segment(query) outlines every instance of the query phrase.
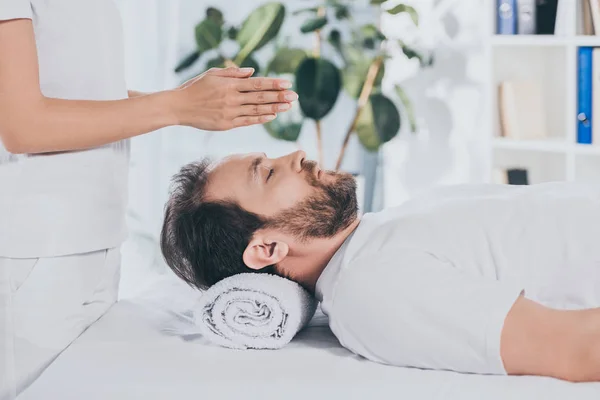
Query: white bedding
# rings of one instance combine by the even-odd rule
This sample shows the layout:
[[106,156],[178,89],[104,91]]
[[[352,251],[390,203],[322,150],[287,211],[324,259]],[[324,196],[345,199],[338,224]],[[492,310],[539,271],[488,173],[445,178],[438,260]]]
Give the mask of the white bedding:
[[173,286],[158,284],[151,292],[158,295],[121,301],[65,351],[18,400],[80,400],[95,399],[110,400],[255,399],[304,399],[458,399],[462,400],[477,399],[546,399],[600,399],[600,383],[586,384],[572,384],[548,378],[480,376],[384,366],[361,359],[342,348],[328,328],[326,318],[321,314],[283,350],[269,351],[250,351],[230,350],[209,345],[200,338],[188,340],[163,334],[158,327],[165,325],[172,316],[156,311],[157,301],[164,302]]

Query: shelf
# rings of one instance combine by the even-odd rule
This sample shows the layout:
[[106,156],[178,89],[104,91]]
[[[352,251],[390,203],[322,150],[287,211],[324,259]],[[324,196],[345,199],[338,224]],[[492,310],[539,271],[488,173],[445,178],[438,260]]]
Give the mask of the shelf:
[[600,155],[600,145],[578,144],[569,144],[563,139],[527,140],[517,140],[499,137],[493,139],[492,146],[496,149],[539,152],[552,153],[567,153],[571,148],[575,154],[582,155]]
[[548,35],[493,35],[491,42],[492,46],[524,46],[522,47],[531,46],[563,46],[569,43],[569,38],[560,36]]
[[[526,168],[530,174],[530,181],[534,183],[557,180],[577,181],[582,180],[600,181],[600,143],[591,145],[576,144],[577,132],[578,58],[578,47],[600,47],[600,35],[584,35],[580,7],[581,0],[560,0],[563,4],[564,17],[563,26],[558,35],[503,35],[489,34],[485,39],[485,60],[488,64],[486,87],[485,142],[489,151],[486,172],[491,180],[493,169]],[[517,140],[501,136],[502,130],[499,91],[499,85],[505,81],[537,81],[542,87],[543,111],[547,137],[529,140]],[[491,0],[486,2],[489,26],[495,26],[497,9],[496,2]]]
[[579,182],[591,182],[596,183],[600,181],[600,159],[594,155],[582,155],[581,157],[577,157],[575,161],[575,180]]
[[596,145],[584,144],[575,144],[574,146],[574,150],[576,154],[589,155],[600,155],[600,146]]
[[529,181],[533,184],[554,181],[561,181],[567,179],[567,174],[565,166],[568,156],[565,151],[559,152],[552,152],[534,151],[530,148],[522,149],[527,151],[514,151],[513,149],[495,148],[493,152],[492,171],[496,169],[506,170],[509,169],[525,169],[528,171]]
[[555,153],[566,153],[569,147],[569,146],[565,139],[561,138],[557,139],[523,140],[517,140],[500,137],[495,137],[492,144],[494,148],[499,149],[542,152]]
[[600,47],[600,36],[586,35],[579,35],[581,36],[576,36],[572,38],[571,42],[575,44],[576,46],[589,47]]
[[570,45],[586,47],[600,47],[600,36],[591,35],[565,36],[543,35],[493,35],[491,39],[491,45],[497,47],[534,47],[538,46],[543,47],[556,47]]

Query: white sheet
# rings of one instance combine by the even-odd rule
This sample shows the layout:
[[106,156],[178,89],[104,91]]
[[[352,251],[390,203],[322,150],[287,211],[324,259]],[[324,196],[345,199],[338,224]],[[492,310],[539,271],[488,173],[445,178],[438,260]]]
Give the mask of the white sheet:
[[326,318],[321,314],[283,350],[269,351],[248,351],[230,350],[209,345],[201,338],[187,341],[162,334],[159,329],[172,317],[156,311],[157,305],[171,297],[172,286],[160,284],[151,291],[157,295],[121,301],[104,317],[74,342],[18,400],[46,400],[51,399],[72,400],[110,400],[254,399],[301,400],[314,399],[455,399],[459,400],[480,399],[546,399],[595,399],[600,399],[600,383],[574,384],[547,378],[482,376],[384,366],[361,359],[342,348],[328,328]]

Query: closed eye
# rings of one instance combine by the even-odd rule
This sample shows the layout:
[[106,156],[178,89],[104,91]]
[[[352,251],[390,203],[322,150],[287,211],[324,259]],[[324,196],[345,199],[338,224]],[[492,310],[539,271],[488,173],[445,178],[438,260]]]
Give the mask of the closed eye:
[[272,167],[269,171],[269,173],[266,179],[267,183],[271,177],[272,177],[274,173],[274,169]]

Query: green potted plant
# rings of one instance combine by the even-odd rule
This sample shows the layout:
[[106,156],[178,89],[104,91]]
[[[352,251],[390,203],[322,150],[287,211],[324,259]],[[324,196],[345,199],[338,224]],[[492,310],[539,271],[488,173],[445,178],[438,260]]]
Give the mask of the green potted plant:
[[[267,3],[253,10],[240,27],[227,24],[221,11],[213,7],[207,8],[205,18],[196,25],[195,30],[196,48],[179,63],[175,69],[175,73],[181,73],[197,64],[202,59],[206,60],[198,73],[213,67],[223,67],[235,65],[255,68],[256,72],[260,73],[260,66],[253,56],[256,51],[264,47],[276,37],[279,32],[285,17],[285,7],[280,3]],[[222,46],[226,40],[237,42],[237,51],[233,54],[226,54]]]

